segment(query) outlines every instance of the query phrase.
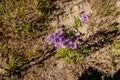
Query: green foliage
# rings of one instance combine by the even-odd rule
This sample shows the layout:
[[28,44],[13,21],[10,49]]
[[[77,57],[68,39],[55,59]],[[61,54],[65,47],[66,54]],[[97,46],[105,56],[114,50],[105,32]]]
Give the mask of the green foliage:
[[81,61],[83,59],[84,55],[85,54],[91,52],[91,49],[87,46],[81,46],[80,48],[73,50],[68,47],[66,48],[62,48],[58,49],[57,54],[57,56],[55,56],[59,59],[62,58],[66,61],[64,62],[70,63],[75,62],[73,61],[77,62]]
[[120,53],[120,43],[118,42],[116,41],[118,40],[114,40],[113,44],[115,47],[115,53],[118,54]]
[[9,76],[16,74],[14,73],[19,73],[20,71],[20,67],[22,67],[26,62],[27,64],[27,57],[26,59],[25,55],[20,55],[16,52],[15,51],[11,52],[9,55],[8,53],[8,57],[6,59],[6,67],[5,67],[7,71]]
[[82,24],[79,18],[77,17],[75,17],[74,23],[73,21],[71,25],[73,26],[71,27],[77,28],[81,26],[82,26]]
[[[115,8],[116,1],[112,0],[106,0],[108,1],[102,0],[100,0],[96,2],[96,8],[95,9],[97,10],[97,14],[98,14],[105,17],[106,16],[107,16],[115,12],[116,9]],[[99,5],[99,6],[98,7],[98,5]],[[101,7],[102,7],[102,8],[101,9]]]
[[22,23],[17,25],[16,24],[16,28],[20,37],[21,37],[21,41],[24,41],[28,38],[30,38],[30,32],[34,32],[34,31],[33,27],[28,24],[24,23]]
[[119,61],[117,62],[115,63],[119,65],[120,65],[120,61]]
[[25,5],[29,2],[25,2],[25,0],[17,0],[19,1],[13,0],[7,0],[5,1],[1,1],[0,4],[0,14],[4,15],[5,17],[12,18],[18,15],[24,15],[24,13]]
[[38,31],[40,29],[42,29],[40,28],[44,26],[45,27],[48,23],[47,22],[47,18],[52,10],[54,6],[50,0],[40,0],[38,3],[37,8],[36,9],[41,12],[40,16],[39,17],[39,24],[37,26]]
[[61,36],[64,36],[66,38],[71,38],[71,39],[76,35],[77,31],[75,28],[76,31],[75,32],[71,32],[70,29],[67,29],[63,32],[65,33]]
[[50,13],[50,12],[53,7],[53,6],[50,0],[41,0],[38,4],[37,9],[41,11],[42,15],[46,15]]
[[115,25],[117,26],[114,26],[117,31],[120,32],[120,25]]
[[[0,31],[0,35],[1,47],[0,45],[1,51],[0,49],[2,55],[2,53],[7,55],[8,56],[4,58],[6,62],[5,63],[5,68],[10,76],[20,72],[20,68],[26,63],[27,63],[28,56],[31,56],[32,52],[33,53],[35,52],[29,47],[33,46],[34,42],[38,37],[35,36],[38,35],[41,37],[43,35],[39,35],[42,33],[35,33],[34,35],[34,31],[36,32],[40,31],[39,30],[35,28],[42,24],[44,24],[45,20],[47,20],[46,17],[47,14],[49,14],[53,6],[51,2],[47,0],[4,0],[0,1],[0,16],[1,14],[0,21],[1,26]],[[35,16],[33,15],[35,14],[37,18],[34,19],[34,17],[33,18],[30,16]],[[16,40],[14,41],[16,42],[11,43],[12,39]],[[40,17],[40,21],[36,20],[38,19],[38,17]],[[25,53],[24,55],[20,55],[21,53]],[[30,42],[28,41],[32,40],[31,43],[31,44],[29,44]],[[42,14],[39,15],[40,11]],[[35,25],[33,24],[34,22],[36,23]],[[12,45],[15,44],[16,44],[16,46]],[[9,49],[12,49],[10,52]],[[45,27],[44,25],[41,26]],[[8,45],[10,43],[9,47]],[[34,39],[32,38],[35,37]],[[7,41],[11,41],[9,42]]]
[[105,80],[105,76],[104,75],[100,77],[102,78],[100,79]]
[[25,31],[30,30],[30,26],[28,24],[22,23],[17,25],[17,30],[20,31]]

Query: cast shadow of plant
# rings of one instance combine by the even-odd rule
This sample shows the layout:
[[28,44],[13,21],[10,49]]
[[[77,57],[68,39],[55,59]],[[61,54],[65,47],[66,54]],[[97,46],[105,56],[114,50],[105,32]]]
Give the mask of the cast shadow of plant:
[[85,70],[83,74],[81,74],[83,75],[79,77],[78,80],[120,80],[120,70],[117,71],[113,76],[113,77],[105,75],[105,74],[98,71],[91,67],[90,67],[86,70]]
[[113,30],[111,31],[100,31],[95,34],[91,36],[81,44],[81,46],[84,45],[88,45],[90,49],[91,47],[92,51],[92,52],[97,51],[101,48],[105,47],[107,45],[112,43],[114,41],[110,40],[115,37],[120,35],[120,34],[117,30]]
[[120,69],[114,74],[113,79],[114,80],[120,80]]

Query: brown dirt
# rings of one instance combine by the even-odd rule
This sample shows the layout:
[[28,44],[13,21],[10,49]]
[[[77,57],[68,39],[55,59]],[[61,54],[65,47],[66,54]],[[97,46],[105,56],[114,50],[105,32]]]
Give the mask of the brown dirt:
[[[108,75],[114,76],[115,73],[119,70],[120,70],[120,65],[115,63],[120,61],[120,56],[119,54],[115,54],[115,47],[114,47],[110,44],[108,40],[111,38],[115,37],[115,38],[119,36],[119,33],[116,32],[111,25],[112,24],[115,22],[115,17],[112,16],[116,14],[119,12],[116,12],[110,15],[111,16],[102,17],[99,15],[95,14],[95,10],[93,9],[98,5],[95,5],[95,1],[97,1],[98,0],[93,1],[85,0],[59,0],[54,2],[56,8],[49,17],[49,27],[45,32],[43,31],[37,32],[41,34],[40,37],[31,41],[29,39],[29,43],[25,43],[27,44],[25,45],[21,45],[22,48],[21,49],[25,50],[24,46],[29,45],[31,45],[30,46],[27,52],[31,52],[36,53],[32,55],[33,57],[29,63],[30,64],[27,64],[22,68],[21,73],[22,73],[21,78],[18,79],[21,80],[78,80],[78,77],[82,76],[85,70],[86,70],[90,67],[91,67],[99,72],[103,74]],[[52,32],[52,30],[48,30],[52,28],[52,27],[64,25],[69,26],[68,24],[71,24],[72,21],[74,21],[74,17],[77,17],[84,11],[89,14],[90,14],[90,21],[83,23],[83,26],[79,28],[79,30],[80,32],[85,34],[86,35],[82,36],[83,41],[81,45],[83,44],[87,44],[91,46],[92,52],[88,54],[86,54],[84,58],[81,62],[77,63],[67,64],[61,59],[59,59],[59,60],[55,58],[55,53],[50,46],[49,48],[48,45],[44,42],[44,38],[50,33]],[[28,15],[29,16],[26,16],[28,20],[32,17]],[[9,41],[9,44],[13,45],[12,41]],[[0,60],[2,63],[3,61],[0,58]],[[14,46],[16,45],[20,45],[18,44],[14,44]],[[49,53],[50,51],[54,53]],[[29,21],[27,22],[31,22],[33,21]],[[36,15],[38,14],[33,14]],[[33,25],[36,23],[32,24]]]

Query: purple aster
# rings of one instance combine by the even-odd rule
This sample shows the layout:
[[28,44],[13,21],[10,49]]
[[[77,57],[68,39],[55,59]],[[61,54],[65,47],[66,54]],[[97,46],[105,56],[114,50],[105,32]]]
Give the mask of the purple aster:
[[63,32],[62,28],[60,28],[56,30],[55,35],[58,36],[62,35],[63,33]]
[[66,45],[64,43],[60,43],[60,47],[62,48],[66,48]]
[[65,41],[67,42],[72,39],[69,38],[66,38]]
[[78,40],[78,36],[74,36],[73,38],[74,40]]
[[83,13],[82,15],[81,13],[80,20],[82,22],[87,21],[89,17],[87,14]]
[[55,48],[57,49],[61,47],[62,46],[58,43],[55,43]]
[[64,42],[65,41],[65,37],[63,36],[60,37],[61,42]]
[[72,40],[69,40],[68,44],[71,45],[73,43]]
[[49,36],[44,40],[49,44],[51,44],[53,42],[50,38]]
[[55,38],[55,35],[54,34],[50,34],[49,37],[53,42]]
[[69,45],[69,38],[66,38],[64,42],[64,44]]
[[72,43],[70,46],[71,49],[77,49],[77,47],[78,47],[76,43]]
[[56,37],[54,40],[55,43],[60,43],[61,40],[60,37]]
[[76,29],[74,28],[70,28],[71,33],[72,32],[76,32]]
[[72,43],[72,39],[71,38],[67,38],[66,40],[65,38],[65,44],[67,45],[71,45]]
[[73,43],[72,39],[70,39],[67,41],[69,46],[70,45]]
[[62,43],[66,46],[68,46],[68,43],[64,42]]

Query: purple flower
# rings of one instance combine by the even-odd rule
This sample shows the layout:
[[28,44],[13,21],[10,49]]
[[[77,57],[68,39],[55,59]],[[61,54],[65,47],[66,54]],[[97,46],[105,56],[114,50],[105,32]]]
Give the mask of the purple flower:
[[60,37],[61,42],[64,42],[65,41],[65,37],[63,36]]
[[69,45],[69,38],[66,38],[65,40],[65,44],[68,45]]
[[82,15],[81,13],[80,20],[82,22],[87,21],[89,17],[87,14],[83,13]]
[[[50,34],[45,40],[48,44],[54,43],[56,49],[62,48],[66,48],[68,46],[72,49],[76,49],[78,47],[77,43],[73,42],[77,39],[77,36],[70,36],[73,38],[65,38],[63,35],[62,36],[63,32],[62,28],[59,28],[59,30],[58,28],[54,34]],[[72,32],[76,32],[76,29],[72,28],[69,30]]]
[[76,43],[72,43],[70,46],[71,49],[77,49],[77,47],[78,47]]
[[74,28],[70,28],[71,33],[72,32],[76,32],[76,29]]
[[66,45],[63,43],[55,43],[55,48],[58,48],[56,49],[61,48],[66,48]]
[[72,39],[70,39],[67,41],[68,45],[71,45],[73,43]]
[[55,35],[54,34],[50,34],[45,40],[48,44],[50,44],[54,41],[55,37]]
[[50,34],[49,37],[53,42],[55,38],[55,35],[54,34]]
[[71,38],[67,38],[67,40],[66,38],[64,44],[69,45],[73,44],[72,43],[72,39]]
[[61,40],[60,37],[56,37],[54,40],[55,43],[60,43]]
[[55,35],[58,36],[62,35],[63,33],[63,32],[62,28],[60,28],[56,30]]
[[60,43],[60,47],[62,48],[66,48],[66,45],[64,43]]
[[67,42],[72,39],[69,38],[66,38],[65,41]]
[[64,46],[68,46],[69,45],[65,42],[63,42]]
[[52,39],[51,40],[49,36],[44,40],[49,44],[51,44],[53,42]]
[[78,40],[78,36],[74,36],[73,38],[74,40]]
[[62,46],[58,43],[55,43],[55,48],[57,48],[57,49],[61,47]]
[[70,45],[73,43],[71,39],[68,43]]

